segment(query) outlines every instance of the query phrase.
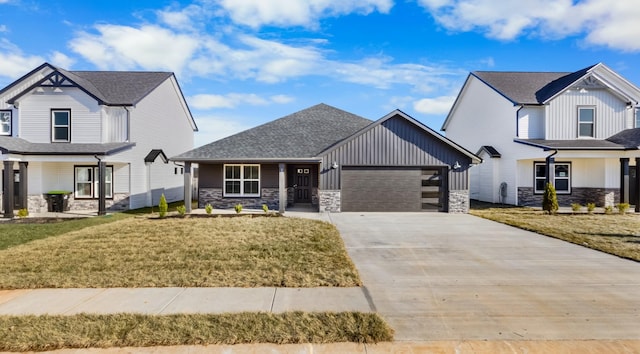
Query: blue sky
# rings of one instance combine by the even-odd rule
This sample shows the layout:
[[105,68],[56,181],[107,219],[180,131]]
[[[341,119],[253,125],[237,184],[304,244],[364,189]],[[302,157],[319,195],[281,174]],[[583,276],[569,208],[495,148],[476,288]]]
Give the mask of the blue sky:
[[398,108],[438,131],[468,72],[476,70],[518,71],[575,71],[601,61],[636,85],[640,83],[640,9],[635,0],[527,0],[500,2],[489,0],[213,0],[188,1],[138,0],[134,1],[0,0],[0,53],[0,88],[44,62],[72,70],[147,70],[175,72],[200,130],[196,135],[196,147],[206,143],[322,102],[374,120]]

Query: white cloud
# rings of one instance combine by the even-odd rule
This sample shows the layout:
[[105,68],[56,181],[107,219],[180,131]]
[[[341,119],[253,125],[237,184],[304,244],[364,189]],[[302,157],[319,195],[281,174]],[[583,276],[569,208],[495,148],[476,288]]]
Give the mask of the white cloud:
[[250,128],[251,127],[240,122],[248,121],[245,119],[227,116],[223,117],[210,115],[211,116],[200,116],[194,117],[198,123],[199,131],[195,134],[194,141],[194,146],[198,147],[220,139],[240,132]]
[[8,32],[8,29],[6,25],[0,25],[0,33],[4,32]]
[[64,54],[60,52],[56,51],[55,51],[51,54],[50,55],[49,62],[54,65],[62,68],[69,69],[70,69],[75,62],[75,60]]
[[456,98],[455,96],[439,96],[441,97],[428,98],[424,98],[417,101],[413,103],[413,107],[415,111],[425,114],[447,114],[450,110]]
[[186,34],[176,33],[154,25],[147,25],[136,28],[127,26],[111,25],[95,25],[98,34],[92,34],[85,32],[81,32],[69,44],[71,49],[103,70],[121,70],[135,68],[142,68],[148,70],[168,70],[180,75],[185,66],[193,55],[198,46],[198,39]]
[[637,37],[637,22],[640,17],[640,6],[633,0],[610,1],[606,0],[587,0],[583,1],[563,0],[530,0],[510,1],[478,0],[419,0],[420,4],[429,11],[439,23],[449,30],[460,31],[483,31],[487,37],[503,40],[511,40],[524,35],[533,35],[552,39],[575,35],[584,35],[586,43],[630,51],[640,51],[640,43]]
[[209,109],[226,108],[234,108],[240,105],[260,106],[267,105],[274,103],[279,104],[285,104],[294,101],[292,97],[284,95],[277,95],[266,98],[261,97],[255,94],[235,93],[230,93],[225,95],[205,94],[201,94],[193,96],[188,99],[189,104],[192,108],[205,110]]
[[0,76],[9,78],[10,79],[15,79],[25,74],[36,67],[45,62],[45,59],[39,56],[27,55],[22,52],[17,46],[5,39],[0,39]]
[[302,1],[280,0],[218,0],[219,5],[224,9],[235,23],[257,28],[264,25],[283,26],[293,26],[314,27],[321,17],[346,15],[351,13],[368,14],[377,11],[383,13],[388,13],[393,5],[393,0],[310,0]]

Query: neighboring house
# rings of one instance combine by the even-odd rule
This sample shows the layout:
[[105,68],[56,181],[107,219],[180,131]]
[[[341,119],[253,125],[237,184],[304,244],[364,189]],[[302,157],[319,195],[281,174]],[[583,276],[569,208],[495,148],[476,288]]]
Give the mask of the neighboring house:
[[572,73],[540,72],[472,72],[468,77],[442,127],[448,137],[457,141],[466,148],[477,153],[485,162],[472,169],[471,198],[494,203],[499,202],[518,205],[541,206],[542,194],[547,181],[554,184],[561,205],[595,203],[600,206],[609,206],[621,202],[630,202],[638,207],[640,156],[640,123],[638,113],[640,89],[601,63]]
[[468,211],[468,168],[472,164],[481,162],[476,156],[397,109],[375,122],[324,104],[320,104],[176,156],[170,160],[184,162],[187,167],[192,163],[199,164],[199,208],[209,204],[217,208],[229,208],[239,203],[247,207],[260,208],[263,204],[283,212],[287,206],[309,205],[320,211],[421,211],[425,210],[463,212]]
[[167,72],[124,72],[68,71],[45,63],[0,91],[0,159],[2,163],[2,205],[5,216],[11,216],[14,208],[27,208],[33,212],[47,211],[46,194],[51,191],[69,191],[69,209],[110,210],[136,208],[157,204],[159,193],[164,193],[169,201],[183,200],[183,167],[169,163],[167,157],[193,148],[193,135],[197,128],[174,74]]

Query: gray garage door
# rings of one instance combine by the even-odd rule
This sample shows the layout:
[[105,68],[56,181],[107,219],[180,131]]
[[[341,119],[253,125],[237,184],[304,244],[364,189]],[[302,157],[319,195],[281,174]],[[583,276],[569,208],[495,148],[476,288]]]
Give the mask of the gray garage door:
[[444,201],[442,169],[437,167],[433,168],[397,167],[357,167],[343,166],[341,176],[341,198],[343,211],[439,211],[443,209]]

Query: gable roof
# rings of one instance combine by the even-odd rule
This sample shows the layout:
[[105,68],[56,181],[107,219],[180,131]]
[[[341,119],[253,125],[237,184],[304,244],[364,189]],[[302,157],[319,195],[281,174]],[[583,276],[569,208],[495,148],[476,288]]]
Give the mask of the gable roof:
[[327,154],[332,150],[336,149],[368,131],[372,130],[377,126],[382,124],[386,121],[396,117],[400,117],[408,121],[419,128],[426,133],[436,139],[442,141],[442,142],[470,158],[473,163],[481,163],[483,160],[476,155],[442,135],[400,110],[396,109],[378,120],[354,133],[353,135],[341,141],[337,144],[324,151],[323,154]]
[[491,158],[499,158],[502,156],[501,155],[493,146],[485,145],[484,144],[476,153],[479,157],[482,152],[486,152],[489,156]]
[[213,142],[171,158],[177,161],[228,161],[235,160],[240,161],[289,160],[316,159],[318,154],[353,134],[373,122],[369,120],[325,104],[319,104],[311,107],[239,133]]
[[47,66],[53,70],[43,78],[6,101],[11,104],[35,88],[44,86],[77,87],[98,101],[101,105],[124,106],[132,106],[136,104],[167,79],[174,74],[170,72],[149,72],[127,71],[68,71],[45,63],[20,79],[3,89],[0,94],[11,87],[26,79],[32,74]]

